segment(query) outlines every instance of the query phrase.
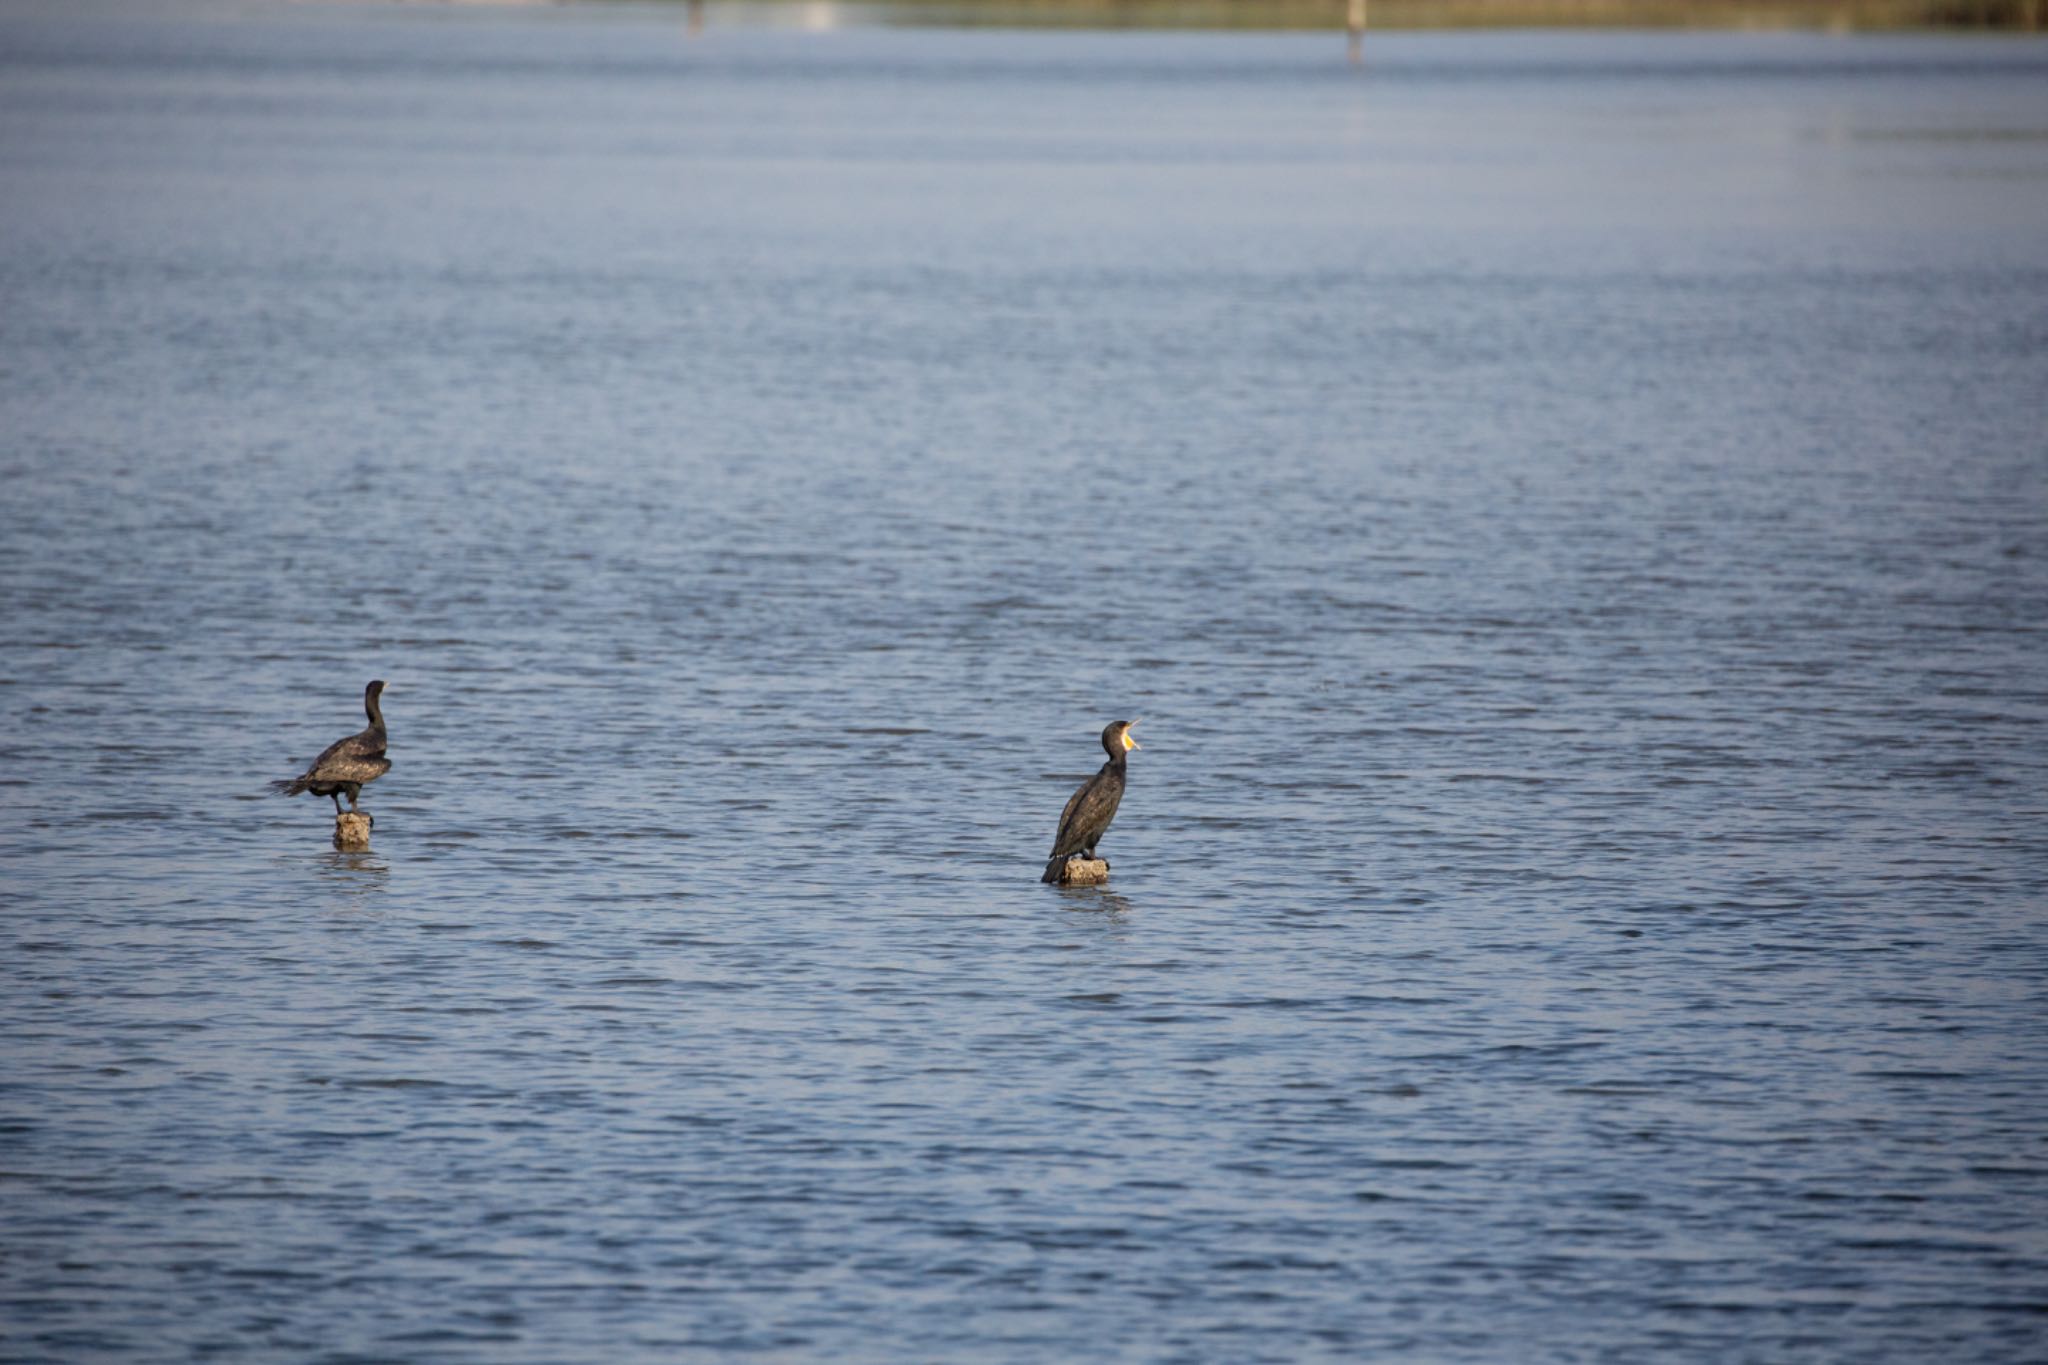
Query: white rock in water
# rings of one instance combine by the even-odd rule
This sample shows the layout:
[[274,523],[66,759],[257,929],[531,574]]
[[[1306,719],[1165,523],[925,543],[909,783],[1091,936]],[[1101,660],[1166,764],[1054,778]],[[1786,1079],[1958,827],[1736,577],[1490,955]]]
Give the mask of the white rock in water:
[[371,817],[364,812],[343,812],[336,815],[333,842],[337,850],[347,852],[367,851],[370,847]]
[[1078,858],[1072,858],[1065,862],[1060,884],[1072,886],[1088,886],[1106,883],[1109,877],[1109,863],[1102,859],[1087,860]]

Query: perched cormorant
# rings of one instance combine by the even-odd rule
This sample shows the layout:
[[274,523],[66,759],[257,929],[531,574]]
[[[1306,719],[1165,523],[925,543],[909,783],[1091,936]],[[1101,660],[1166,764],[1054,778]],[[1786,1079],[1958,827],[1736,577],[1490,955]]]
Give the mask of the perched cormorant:
[[270,788],[288,797],[305,792],[333,798],[337,814],[342,814],[340,795],[347,794],[350,810],[355,810],[360,787],[389,771],[392,763],[385,757],[386,729],[378,701],[386,683],[378,679],[367,684],[363,703],[370,724],[359,733],[338,741],[323,751],[304,774],[294,779],[273,781]]
[[1135,721],[1117,721],[1106,727],[1100,741],[1110,760],[1074,793],[1064,808],[1055,840],[1042,880],[1047,883],[1060,882],[1066,862],[1074,855],[1093,860],[1095,845],[1110,826],[1125,789],[1127,751],[1141,747],[1128,733]]

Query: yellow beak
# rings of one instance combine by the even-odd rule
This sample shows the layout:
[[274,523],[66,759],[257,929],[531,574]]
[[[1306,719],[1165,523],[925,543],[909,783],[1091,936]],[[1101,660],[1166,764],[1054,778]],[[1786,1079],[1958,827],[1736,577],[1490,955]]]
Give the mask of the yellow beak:
[[1132,737],[1129,732],[1130,727],[1135,725],[1137,721],[1131,721],[1122,735],[1122,741],[1127,751],[1142,748]]

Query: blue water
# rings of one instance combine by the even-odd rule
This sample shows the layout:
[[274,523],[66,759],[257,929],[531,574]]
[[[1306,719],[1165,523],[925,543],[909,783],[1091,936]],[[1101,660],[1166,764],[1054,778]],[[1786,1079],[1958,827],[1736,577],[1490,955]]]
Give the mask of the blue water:
[[[2023,1361],[2048,1351],[2048,48],[2037,42],[1773,35],[1420,35],[1377,38],[1358,72],[1332,36],[686,31],[677,11],[199,4],[0,13],[0,967],[0,1355],[9,1360]],[[1140,742],[1101,890],[1037,884],[1059,811],[1110,720],[1136,716]],[[375,851],[333,853],[328,803],[262,791],[357,725],[367,679],[386,678],[393,771],[366,791]]]

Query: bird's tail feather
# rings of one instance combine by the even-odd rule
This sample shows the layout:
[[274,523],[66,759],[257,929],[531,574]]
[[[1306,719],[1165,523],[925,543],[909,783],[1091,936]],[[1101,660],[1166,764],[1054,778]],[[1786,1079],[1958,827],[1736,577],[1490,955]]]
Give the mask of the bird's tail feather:
[[1057,855],[1049,859],[1041,879],[1043,883],[1052,884],[1057,884],[1062,880],[1068,856],[1062,855]]
[[303,778],[273,780],[267,784],[268,788],[279,795],[288,796],[297,795],[305,790]]

